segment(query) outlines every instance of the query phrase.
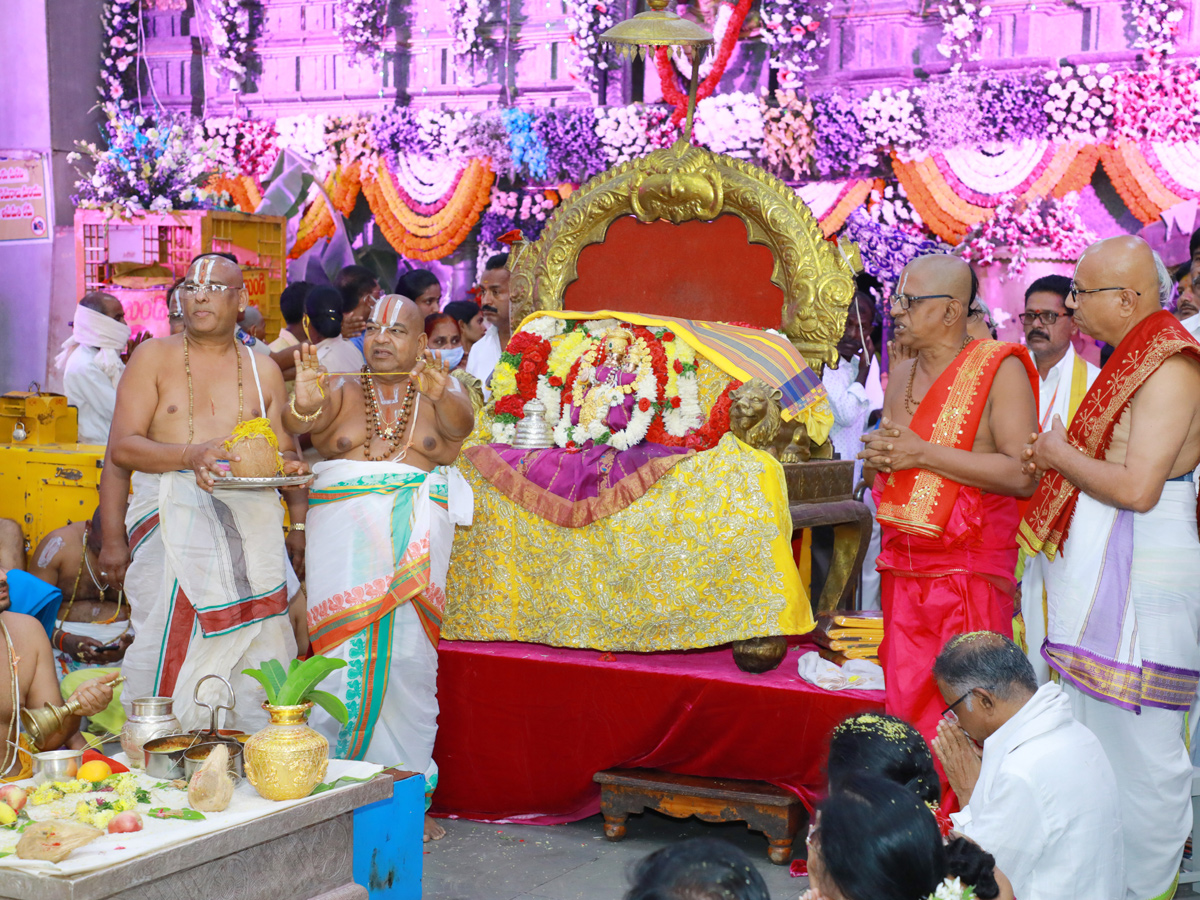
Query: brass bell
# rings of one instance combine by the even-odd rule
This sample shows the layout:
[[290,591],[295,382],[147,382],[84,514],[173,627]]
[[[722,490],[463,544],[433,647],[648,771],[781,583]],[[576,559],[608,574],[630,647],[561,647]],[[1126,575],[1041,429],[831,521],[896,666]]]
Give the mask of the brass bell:
[[[67,717],[78,714],[81,704],[77,699],[62,705],[47,704],[41,709],[36,710],[25,708],[20,711],[20,718],[23,729],[38,750],[44,750],[47,739],[62,728]],[[108,683],[114,687],[125,680],[123,675]]]

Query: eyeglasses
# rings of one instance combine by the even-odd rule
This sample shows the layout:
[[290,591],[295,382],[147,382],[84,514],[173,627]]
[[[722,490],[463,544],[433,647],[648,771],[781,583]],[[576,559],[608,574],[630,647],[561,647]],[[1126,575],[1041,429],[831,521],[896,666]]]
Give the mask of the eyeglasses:
[[1096,293],[1100,292],[1115,291],[1132,290],[1137,296],[1141,297],[1141,292],[1131,289],[1123,287],[1107,287],[1092,289],[1078,289],[1072,281],[1069,293],[1072,299],[1076,301],[1079,295]]
[[1039,311],[1021,313],[1017,317],[1025,328],[1035,323],[1039,323],[1048,327],[1053,326],[1060,317],[1071,317],[1074,312],[1069,310],[1063,313],[1052,311]]
[[186,282],[178,287],[177,293],[180,298],[187,299],[194,298],[204,294],[214,295],[225,297],[240,290],[229,285],[215,284],[199,284]]
[[941,712],[941,717],[951,722],[958,722],[957,714],[953,710],[971,695],[975,689],[971,689],[962,695],[945,709]]
[[902,311],[907,311],[913,303],[931,299],[957,299],[950,295],[924,295],[918,296],[908,295],[901,293],[895,293],[889,299],[889,305],[898,308]]

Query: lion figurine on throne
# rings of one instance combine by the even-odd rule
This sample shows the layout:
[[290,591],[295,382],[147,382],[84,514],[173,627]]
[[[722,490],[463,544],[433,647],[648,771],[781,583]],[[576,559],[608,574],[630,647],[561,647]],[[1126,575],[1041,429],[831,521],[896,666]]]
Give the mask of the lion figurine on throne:
[[[808,483],[784,469],[823,465],[832,415],[818,374],[822,364],[833,363],[852,293],[854,249],[826,242],[810,212],[790,188],[754,166],[680,142],[605,172],[585,184],[554,213],[537,243],[514,245],[509,260],[514,321],[523,318],[491,379],[492,396],[459,465],[477,497],[473,525],[457,530],[449,578],[443,636],[450,639],[519,641],[603,650],[680,650],[806,633],[814,627],[813,605],[798,574],[793,539],[797,484]],[[554,445],[532,449],[513,444],[528,404],[537,400]]]

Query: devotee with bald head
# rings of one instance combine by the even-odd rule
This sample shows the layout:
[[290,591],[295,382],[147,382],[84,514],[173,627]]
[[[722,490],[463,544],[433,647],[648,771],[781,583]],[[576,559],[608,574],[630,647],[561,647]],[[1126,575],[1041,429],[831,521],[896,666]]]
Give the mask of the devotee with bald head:
[[956,830],[992,854],[1020,900],[1060,900],[1064,898],[1117,899],[1125,891],[1120,807],[1113,768],[1095,735],[1073,718],[1070,700],[1058,684],[1039,685],[1024,652],[1006,637],[986,630],[952,637],[935,660],[932,672],[946,709],[932,745],[963,808],[950,816]]
[[122,305],[116,297],[102,292],[93,292],[84,296],[75,311],[72,323],[73,335],[65,341],[55,362],[56,367],[63,371],[63,387],[69,403],[78,409],[78,442],[88,444],[106,444],[115,406],[117,387],[125,368],[121,355],[128,347],[132,329],[126,324]]
[[952,634],[987,628],[1011,635],[1016,558],[1017,498],[1030,495],[1036,482],[1023,468],[1021,454],[1026,436],[1036,427],[1036,373],[1025,349],[1015,344],[970,338],[966,319],[975,299],[970,269],[959,257],[937,254],[916,258],[905,267],[890,305],[896,344],[913,356],[894,365],[886,390],[880,429],[863,435],[864,479],[873,480],[882,547],[877,561],[886,634],[879,651],[887,682],[886,712],[914,724],[928,740],[933,738],[942,705],[929,673],[934,657]]
[[[285,450],[282,471],[288,474],[304,472],[280,419],[288,398],[277,365],[243,345],[236,336],[238,314],[249,302],[239,265],[217,255],[203,255],[190,264],[184,283],[177,289],[185,326],[181,334],[146,342],[135,351],[120,386],[101,491],[105,549],[100,558],[118,560],[123,518],[133,556],[126,570],[111,575],[126,591],[135,638],[122,663],[128,683],[122,697],[172,696],[184,729],[200,727],[202,711],[191,701],[199,679],[215,673],[229,680],[239,701],[229,717],[230,726],[251,732],[266,722],[261,686],[241,672],[270,658],[285,661],[295,656],[296,640],[289,621],[282,506],[275,490],[214,490],[219,462],[239,457],[227,444],[235,429],[271,435]],[[292,523],[303,523],[306,509],[303,491],[284,491]],[[303,531],[293,531],[286,540],[297,569],[303,570]],[[224,688],[213,680],[201,686],[200,698],[212,703]],[[106,566],[98,576],[109,579]]]
[[[1065,276],[1055,274],[1039,278],[1028,286],[1025,297],[1025,309],[1018,317],[1023,327],[1026,345],[1033,356],[1039,379],[1039,432],[1048,429],[1055,414],[1069,425],[1081,401],[1099,373],[1099,369],[1074,351],[1072,340],[1078,331],[1066,302],[1072,282]],[[1037,556],[1026,560],[1021,576],[1021,612],[1024,625],[1027,654],[1041,684],[1049,680],[1049,667],[1041,653],[1041,646],[1046,634],[1045,595],[1044,591],[1045,557]]]
[[1027,471],[1042,478],[1024,516],[1019,537],[1024,551],[1046,555],[1047,631],[1041,653],[1061,679],[1077,718],[1096,734],[1116,772],[1123,821],[1128,900],[1146,900],[1171,893],[1192,822],[1191,787],[1193,772],[1185,743],[1185,720],[1200,678],[1200,543],[1197,538],[1194,470],[1200,458],[1200,344],[1159,304],[1160,280],[1151,248],[1141,239],[1127,235],[1094,243],[1078,260],[1068,303],[1079,329],[1116,349],[1081,403],[1068,429],[1057,415],[1044,433],[1031,435],[1024,454]]
[[[331,755],[386,764],[424,772],[429,797],[438,777],[432,756],[438,710],[436,693],[437,647],[445,601],[445,585],[455,524],[470,524],[471,489],[452,466],[475,423],[470,396],[437,353],[428,350],[423,314],[409,298],[388,294],[375,305],[364,331],[366,367],[362,374],[328,374],[311,344],[296,350],[295,404],[284,414],[284,424],[295,434],[307,432],[324,460],[315,465],[307,524],[313,547],[325,549],[310,555],[307,567],[308,627],[313,652],[350,663],[330,676],[326,688],[346,701],[351,716],[344,726],[322,712],[313,716],[312,725],[329,738]],[[441,838],[445,830],[426,817],[425,840]]]

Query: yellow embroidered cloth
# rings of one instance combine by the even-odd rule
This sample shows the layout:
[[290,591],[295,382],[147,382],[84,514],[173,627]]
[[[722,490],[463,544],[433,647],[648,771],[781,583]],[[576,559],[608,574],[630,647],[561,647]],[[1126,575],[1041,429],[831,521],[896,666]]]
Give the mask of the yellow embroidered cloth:
[[524,510],[495,490],[469,463],[458,466],[476,494],[472,526],[457,528],[447,583],[447,606],[442,633],[443,639],[534,642],[556,646],[621,651],[652,651],[700,648],[756,636],[808,633],[814,626],[810,604],[794,561],[783,471],[777,460],[726,435],[716,448],[679,462],[640,499],[613,515],[581,528],[562,528]]

